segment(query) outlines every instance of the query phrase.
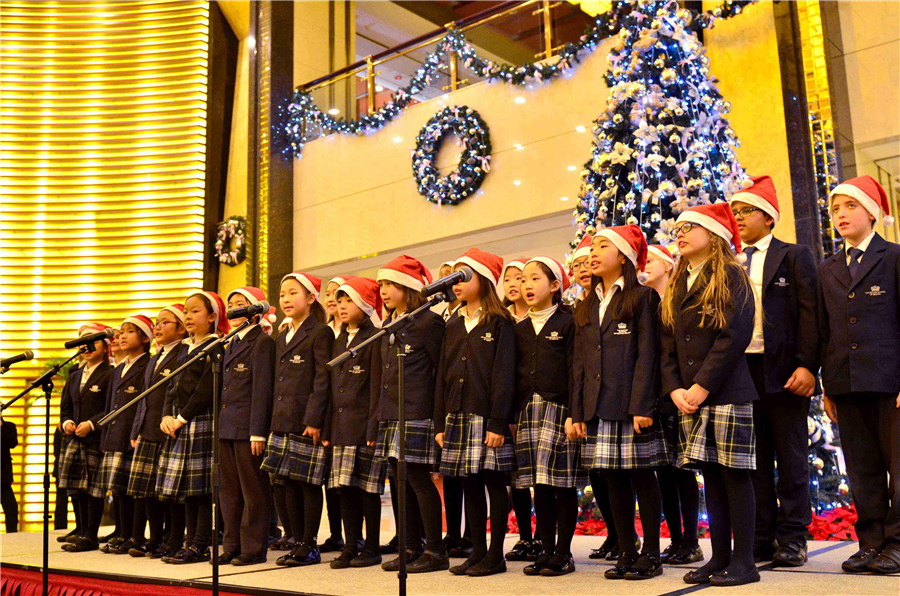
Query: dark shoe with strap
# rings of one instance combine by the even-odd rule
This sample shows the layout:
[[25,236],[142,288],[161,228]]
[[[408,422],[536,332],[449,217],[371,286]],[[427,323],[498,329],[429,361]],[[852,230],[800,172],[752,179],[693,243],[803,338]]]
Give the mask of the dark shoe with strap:
[[327,539],[318,547],[320,553],[336,552],[344,550],[345,542],[341,536],[332,536]]
[[471,540],[464,536],[459,540],[455,546],[449,547],[447,551],[450,558],[468,558],[473,553],[473,545]]
[[505,559],[508,561],[528,561],[532,547],[532,541],[518,540],[510,551],[505,554]]
[[321,553],[315,540],[302,543],[292,551],[290,557],[286,560],[285,564],[290,567],[306,566],[321,563]]
[[616,541],[607,537],[598,549],[592,549],[589,555],[589,559],[594,559],[605,560],[610,553],[617,548]]
[[246,566],[267,563],[267,555],[265,549],[263,552],[255,554],[245,553],[247,554],[241,554],[231,560],[231,564],[234,566]]
[[661,552],[660,557],[660,561],[665,564],[667,564],[670,557],[676,554],[681,547],[679,543],[673,541]]
[[546,577],[552,577],[566,575],[575,571],[574,557],[570,554],[565,554],[555,553],[550,558],[546,564],[540,572],[540,575]]
[[900,546],[896,546],[892,544],[883,548],[878,555],[868,564],[868,568],[871,573],[881,575],[887,575],[900,573]]
[[523,573],[530,576],[540,575],[541,571],[547,564],[552,557],[552,553],[544,552],[532,563],[523,568]]
[[638,558],[638,554],[635,552],[628,552],[620,555],[617,560],[616,565],[605,571],[604,576],[608,579],[623,579],[628,571],[629,571]]
[[709,584],[713,586],[725,587],[738,586],[760,581],[760,574],[755,567],[748,572],[741,574],[732,573],[726,570],[712,574],[709,580]]
[[780,544],[773,557],[772,561],[773,567],[799,567],[804,565],[808,561],[807,544],[798,542],[796,543],[790,543]]
[[705,558],[702,550],[699,545],[681,545],[674,554],[670,555],[667,564],[676,566],[688,564],[701,561]]
[[128,539],[116,545],[108,545],[108,553],[113,554],[128,554],[128,552],[138,544],[132,539]]
[[531,547],[530,547],[526,556],[526,560],[530,562],[536,561],[539,556],[544,552],[544,548],[541,540],[537,539],[533,539],[531,543]]
[[499,562],[491,566],[485,565],[486,557],[474,565],[470,566],[466,572],[466,575],[474,577],[483,577],[496,574],[507,572],[506,560],[503,558],[499,558]]
[[399,552],[398,547],[398,537],[395,535],[389,542],[381,546],[380,549],[382,555],[391,554],[395,554]]
[[98,542],[101,544],[106,543],[110,541],[118,538],[118,534],[115,531],[107,535],[98,538]]
[[162,560],[167,563],[179,565],[184,564],[190,564],[210,561],[210,551],[208,547],[202,550],[195,547],[189,547],[181,550],[174,556],[165,558]]
[[382,555],[377,550],[364,548],[350,561],[350,566],[356,568],[368,567],[378,565],[382,563]]
[[74,543],[80,536],[77,529],[75,529],[70,532],[64,535],[57,536],[56,538],[57,542],[62,543]]
[[624,575],[624,579],[629,580],[644,580],[653,578],[663,574],[663,568],[659,556],[648,554],[641,554],[632,566]]
[[334,559],[330,562],[330,568],[335,569],[345,569],[350,567],[350,563],[357,553],[355,549],[351,548],[344,548],[338,557]]
[[68,552],[84,552],[96,550],[99,548],[98,540],[82,536],[77,539],[74,543],[66,543],[61,547]]
[[[382,568],[384,571],[395,572],[399,571],[400,565],[400,558],[399,556],[382,564]],[[416,551],[408,549],[407,548],[406,555],[407,570],[410,563],[414,561],[423,554],[421,551]]]
[[177,552],[167,545],[164,544],[157,547],[153,550],[148,553],[147,556],[152,559],[162,559],[173,555]]
[[447,554],[427,550],[412,563],[407,566],[407,573],[424,573],[436,571],[449,570],[449,558]]
[[133,557],[145,557],[150,556],[151,553],[158,548],[159,545],[149,543],[149,540],[140,545],[137,545],[129,550],[128,554]]
[[870,549],[866,550],[860,549],[858,552],[852,555],[842,563],[842,571],[849,573],[865,573],[869,571],[868,565],[878,557],[879,551],[876,549]]
[[272,542],[269,546],[269,550],[278,551],[289,551],[293,549],[294,544],[291,543],[292,537],[282,536],[282,537]]

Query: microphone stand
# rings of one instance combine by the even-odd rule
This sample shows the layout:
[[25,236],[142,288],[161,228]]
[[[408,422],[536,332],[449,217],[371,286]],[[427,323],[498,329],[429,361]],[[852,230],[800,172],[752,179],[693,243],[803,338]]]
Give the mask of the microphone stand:
[[211,342],[166,377],[156,383],[120,408],[109,413],[97,423],[101,427],[110,422],[127,410],[146,398],[148,394],[175,377],[181,372],[195,362],[202,358],[208,358],[212,366],[213,380],[213,420],[212,424],[213,444],[213,464],[211,472],[212,500],[212,551],[211,555],[212,571],[212,595],[219,596],[219,574],[218,535],[219,531],[218,512],[219,486],[219,454],[218,431],[219,404],[221,397],[223,379],[221,353],[211,354],[212,350],[225,343],[240,332],[255,323],[257,316],[247,318],[240,326],[234,328],[226,335]]
[[49,521],[50,517],[49,508],[50,470],[49,456],[50,450],[50,406],[53,388],[53,378],[63,368],[80,354],[93,351],[93,343],[82,347],[65,361],[50,368],[14,398],[0,406],[0,412],[4,411],[18,400],[38,387],[43,389],[45,400],[45,448],[43,486],[44,492],[43,515],[42,562],[42,595],[47,596],[49,592]]
[[449,286],[429,297],[422,306],[386,324],[377,332],[353,348],[346,351],[327,363],[327,368],[331,369],[348,359],[357,357],[359,351],[389,333],[391,334],[390,343],[395,344],[398,363],[398,430],[399,446],[397,478],[398,517],[397,524],[399,563],[399,596],[406,596],[407,591],[406,522],[406,492],[407,464],[405,460],[406,448],[403,363],[406,355],[400,342],[394,342],[394,333],[412,322],[417,315],[442,302],[452,302],[455,298]]

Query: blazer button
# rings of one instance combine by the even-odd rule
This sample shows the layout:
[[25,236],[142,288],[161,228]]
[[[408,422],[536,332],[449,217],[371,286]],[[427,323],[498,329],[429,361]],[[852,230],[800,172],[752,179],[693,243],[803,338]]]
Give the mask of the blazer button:
[[282,401],[282,396],[278,396],[277,399],[278,401]]
[[228,368],[227,366],[225,369],[225,372],[229,372],[230,370],[229,366]]
[[601,351],[602,347],[601,345],[597,345],[596,347],[596,351]]
[[385,369],[389,369],[390,368],[390,364],[385,364]]
[[116,420],[112,420],[114,421],[111,421],[111,425],[115,425],[116,424]]
[[343,412],[343,408],[341,407],[342,408],[338,408],[338,412],[341,413]]
[[599,374],[596,375],[596,380],[599,381],[601,380],[601,375]]
[[286,359],[282,358],[281,357],[280,362],[284,363],[286,361],[284,360]]
[[388,384],[384,384],[383,387],[384,389],[388,389]]
[[531,356],[534,357],[536,356],[536,352],[531,352]]
[[339,392],[341,393],[345,393],[343,392],[345,391],[343,387],[341,387],[340,389],[339,387]]
[[848,298],[850,299],[853,299],[855,297],[855,293],[856,292],[852,291],[848,294]]
[[852,350],[857,350],[859,346],[858,345],[858,344],[854,342],[855,343],[851,343],[851,346],[850,346]]
[[279,376],[278,380],[280,381],[284,381],[284,377],[283,376]]
[[685,341],[689,341],[691,340],[691,336],[689,334],[685,336]]
[[851,324],[855,324],[857,322],[857,318],[855,317],[850,317],[849,321]]
[[464,383],[464,378],[460,378],[459,381],[459,383]]
[[688,362],[687,360],[688,365],[692,365],[694,364],[694,360],[692,359],[688,359]]
[[466,359],[466,356],[462,356],[461,359],[462,361],[466,361],[467,357]]

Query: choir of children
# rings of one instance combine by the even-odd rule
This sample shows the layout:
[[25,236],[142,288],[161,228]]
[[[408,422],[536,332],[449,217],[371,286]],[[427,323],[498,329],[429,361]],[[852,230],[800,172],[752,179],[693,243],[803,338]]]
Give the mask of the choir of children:
[[[230,330],[225,311],[264,302],[262,289],[237,287],[224,300],[212,292],[197,292],[159,312],[154,323],[142,314],[126,318],[113,341],[96,343],[70,375],[62,395],[60,429],[66,438],[59,466],[60,488],[71,493],[77,529],[60,540],[68,552],[96,550],[105,494],[114,494],[117,535],[103,550],[183,564],[210,560],[213,415],[217,414],[224,540],[220,563],[248,565],[266,562],[273,504],[291,548],[276,564],[291,566],[317,565],[326,549],[342,551],[329,565],[335,570],[381,564],[381,498],[388,477],[393,495],[406,491],[408,571],[483,576],[505,572],[507,561],[526,560],[525,575],[558,576],[576,571],[571,545],[578,514],[577,489],[591,483],[610,537],[589,556],[614,560],[606,579],[645,580],[661,575],[664,567],[703,560],[697,537],[700,498],[696,470],[702,470],[712,549],[712,559],[683,576],[686,583],[736,586],[760,580],[755,562],[797,567],[807,562],[806,528],[811,518],[805,420],[821,366],[826,412],[839,426],[856,508],[860,550],[843,564],[844,572],[900,573],[900,359],[880,357],[900,342],[900,247],[879,237],[873,226],[890,214],[883,188],[866,175],[840,184],[829,197],[830,214],[847,247],[815,268],[810,251],[772,236],[781,215],[774,185],[766,176],[752,178],[726,202],[688,208],[679,214],[670,246],[648,245],[638,225],[609,227],[584,238],[573,254],[572,276],[582,290],[572,310],[562,299],[570,279],[560,262],[545,256],[508,261],[475,248],[440,266],[441,277],[467,266],[473,277],[452,287],[456,300],[402,321],[398,328],[330,370],[325,363],[425,304],[420,291],[433,277],[421,262],[404,254],[382,266],[375,279],[345,276],[323,281],[305,272],[288,273],[281,281],[279,302],[285,317],[276,340],[271,338],[273,313],[264,313],[224,345],[209,346]],[[170,380],[102,429],[97,423],[150,386]],[[511,504],[520,527],[520,541],[504,557],[503,546]],[[219,411],[213,412],[214,359],[223,364]],[[317,541],[325,501],[331,528],[327,549]],[[406,438],[406,479],[398,485],[400,431]],[[448,535],[442,539],[442,496],[431,476],[442,473]],[[172,372],[203,348],[212,354],[173,376]],[[672,540],[660,553],[660,525],[665,518]],[[635,497],[640,508],[643,546],[635,530]],[[381,565],[388,572],[399,569],[399,557]],[[531,534],[532,495],[538,530]],[[88,323],[81,334],[105,328]],[[405,421],[400,427],[401,386]]]

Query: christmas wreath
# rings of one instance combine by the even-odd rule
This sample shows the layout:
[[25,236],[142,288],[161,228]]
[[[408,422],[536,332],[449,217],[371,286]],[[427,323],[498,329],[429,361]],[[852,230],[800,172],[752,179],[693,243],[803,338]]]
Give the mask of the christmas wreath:
[[245,218],[240,216],[231,216],[217,224],[217,237],[215,245],[216,256],[220,262],[230,266],[236,266],[244,260],[246,255],[246,233],[247,223]]
[[[416,147],[413,152],[412,169],[419,193],[433,203],[441,204],[456,204],[475,193],[490,170],[491,144],[487,125],[476,111],[466,106],[451,106],[445,108],[429,120],[416,137]],[[457,166],[448,176],[441,176],[436,166],[436,160],[447,134],[453,134],[464,148]]]

